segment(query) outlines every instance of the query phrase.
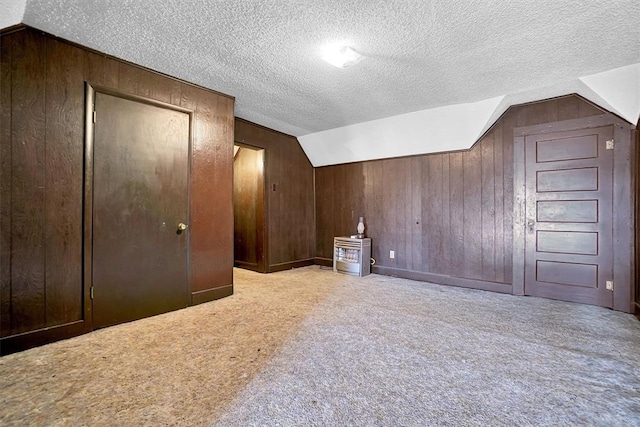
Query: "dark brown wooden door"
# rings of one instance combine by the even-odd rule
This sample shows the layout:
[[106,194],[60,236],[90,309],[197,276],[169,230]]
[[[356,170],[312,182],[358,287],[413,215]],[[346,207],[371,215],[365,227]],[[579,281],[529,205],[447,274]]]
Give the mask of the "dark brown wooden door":
[[188,224],[188,164],[190,115],[184,112],[97,92],[95,99],[96,121],[94,131],[93,156],[93,249],[92,253],[93,315],[94,329],[157,314],[187,306],[187,230],[179,231],[179,223]]
[[606,289],[607,282],[613,278],[612,207],[613,150],[607,149],[607,141],[613,140],[613,128],[609,126],[601,128],[526,136],[525,141],[526,177],[526,229],[525,294],[609,307],[613,305],[613,292]]

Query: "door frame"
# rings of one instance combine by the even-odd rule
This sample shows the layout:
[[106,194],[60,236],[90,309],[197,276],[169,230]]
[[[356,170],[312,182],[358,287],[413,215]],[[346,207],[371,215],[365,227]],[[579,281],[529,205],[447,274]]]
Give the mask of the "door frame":
[[613,178],[613,247],[614,254],[613,271],[614,290],[613,295],[613,309],[629,313],[633,312],[633,296],[635,279],[634,260],[634,202],[635,168],[632,161],[635,157],[635,148],[631,143],[632,126],[612,113],[585,118],[514,128],[514,164],[513,260],[513,280],[512,287],[514,295],[524,295],[526,231],[525,136],[610,126],[613,126],[614,141]]
[[[234,248],[234,266],[248,269],[262,273],[268,273],[268,217],[266,214],[268,211],[268,206],[267,189],[266,185],[267,181],[266,177],[267,165],[267,148],[252,145],[242,142],[234,141],[234,145],[244,148],[262,152],[262,170],[260,175],[258,184],[262,191],[262,203],[258,207],[256,216],[259,221],[259,229],[257,241],[257,261],[256,268],[252,268],[252,264],[244,263],[235,261],[235,245]],[[235,186],[235,179],[232,185]],[[235,222],[234,224],[234,234],[235,232]],[[234,205],[235,208],[235,201],[233,201]]]
[[[182,107],[99,85],[94,85],[85,80],[85,120],[84,153],[83,194],[83,246],[82,250],[83,264],[83,296],[85,332],[93,331],[93,300],[91,290],[93,286],[93,264],[92,260],[93,252],[93,209],[94,151],[95,129],[94,117],[96,93],[100,93],[132,101],[181,112],[189,115],[189,125],[187,175],[187,222],[191,225],[191,166],[194,125],[194,111]],[[187,242],[186,267],[187,276],[185,289],[186,301],[191,301],[191,294],[190,287],[191,275],[190,262],[191,256],[190,231],[186,236]]]

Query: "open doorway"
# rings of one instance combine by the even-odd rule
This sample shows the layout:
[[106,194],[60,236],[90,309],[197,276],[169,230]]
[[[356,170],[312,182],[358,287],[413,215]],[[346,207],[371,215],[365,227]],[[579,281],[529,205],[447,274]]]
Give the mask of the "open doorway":
[[261,272],[266,272],[266,237],[264,173],[264,150],[246,145],[234,145],[234,152],[233,203],[234,207],[234,258],[235,266]]

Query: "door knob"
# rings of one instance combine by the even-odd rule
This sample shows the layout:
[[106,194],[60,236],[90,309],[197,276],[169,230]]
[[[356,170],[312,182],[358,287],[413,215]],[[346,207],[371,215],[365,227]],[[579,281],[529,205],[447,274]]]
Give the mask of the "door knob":
[[183,223],[179,223],[177,227],[179,231],[183,231],[187,229],[188,227],[187,225]]
[[527,222],[527,225],[530,231],[534,231],[533,230],[535,224],[535,221],[533,219],[529,219]]

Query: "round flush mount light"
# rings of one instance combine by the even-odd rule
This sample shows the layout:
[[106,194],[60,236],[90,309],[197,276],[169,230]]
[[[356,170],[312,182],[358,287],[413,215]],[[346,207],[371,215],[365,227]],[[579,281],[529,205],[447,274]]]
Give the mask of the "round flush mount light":
[[344,68],[357,63],[364,57],[348,46],[338,45],[328,46],[323,50],[321,57],[327,62],[339,68]]

